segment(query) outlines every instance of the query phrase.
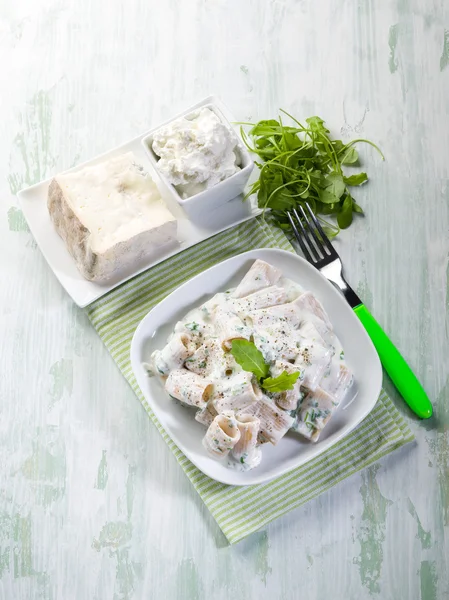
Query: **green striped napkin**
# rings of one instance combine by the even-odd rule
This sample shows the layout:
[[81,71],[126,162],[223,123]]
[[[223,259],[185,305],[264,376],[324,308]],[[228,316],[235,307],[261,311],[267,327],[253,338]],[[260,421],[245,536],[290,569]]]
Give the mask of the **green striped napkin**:
[[241,487],[227,486],[208,478],[185,457],[166,433],[149,407],[137,384],[131,368],[129,354],[131,341],[136,327],[147,312],[178,286],[200,272],[225,259],[248,250],[261,247],[277,247],[294,252],[284,233],[270,221],[259,217],[237,226],[175,256],[126,283],[89,306],[87,310],[89,318],[117,364],[195,488],[207,506],[230,543],[235,543],[282,515],[306,502],[352,474],[413,439],[412,434],[403,418],[383,390],[373,411],[349,436],[315,459],[283,476],[264,485]]

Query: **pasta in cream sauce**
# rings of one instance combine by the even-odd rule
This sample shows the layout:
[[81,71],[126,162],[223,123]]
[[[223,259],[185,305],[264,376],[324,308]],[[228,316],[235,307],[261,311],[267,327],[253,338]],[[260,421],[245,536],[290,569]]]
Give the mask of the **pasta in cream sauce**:
[[[213,458],[227,461],[228,466],[245,470],[258,466],[262,457],[261,446],[266,443],[277,444],[289,430],[313,442],[317,442],[322,431],[334,413],[352,382],[353,376],[346,363],[343,349],[321,304],[315,296],[284,276],[279,270],[263,261],[257,259],[236,289],[216,294],[177,323],[165,347],[152,353],[148,366],[149,374],[159,377],[169,396],[196,409],[195,419],[207,428],[203,441],[204,450]],[[253,374],[239,366],[231,351],[232,342],[237,339],[248,340],[256,346],[269,366],[269,376],[274,378],[284,373],[299,374],[292,388],[277,392],[267,392]]]

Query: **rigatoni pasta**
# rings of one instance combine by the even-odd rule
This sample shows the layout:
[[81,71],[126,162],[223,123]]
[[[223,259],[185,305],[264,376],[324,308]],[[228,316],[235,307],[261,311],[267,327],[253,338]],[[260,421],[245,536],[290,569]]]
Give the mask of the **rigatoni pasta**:
[[[304,440],[316,442],[346,393],[354,378],[345,361],[344,352],[321,303],[312,293],[303,291],[295,282],[284,278],[279,270],[257,259],[235,290],[217,294],[190,312],[178,322],[165,347],[152,353],[148,368],[151,374],[159,377],[171,397],[195,409],[195,420],[207,429],[203,442],[204,449],[215,459],[225,461],[228,466],[244,470],[255,468],[261,461],[263,444],[278,444],[287,433],[300,434]],[[239,345],[250,345],[263,359],[265,366],[261,372],[247,367],[245,361],[237,361],[234,353],[236,340],[246,340]],[[279,379],[294,382],[279,388],[272,384]]]
[[284,288],[277,286],[270,286],[270,287],[259,290],[247,296],[244,296],[234,303],[237,313],[246,316],[249,312],[285,303],[287,299],[287,294]]
[[223,349],[228,352],[231,348],[232,340],[237,339],[249,339],[251,335],[251,330],[239,317],[233,310],[229,310],[219,307],[215,311],[214,316],[214,320],[217,334]]
[[261,457],[261,450],[258,443],[258,436],[260,428],[260,418],[247,414],[240,414],[237,418],[237,423],[240,433],[240,438],[232,450],[232,455],[240,464],[244,465],[248,468],[254,468],[260,463]]
[[201,409],[196,411],[195,416],[195,420],[207,427],[211,424],[214,419],[218,414],[210,400],[205,407]]
[[181,367],[187,358],[194,352],[195,348],[190,337],[187,333],[174,333],[167,345],[160,352],[156,351],[152,357],[152,362],[159,374],[164,375],[168,374],[169,371]]
[[169,395],[189,405],[201,408],[205,407],[213,391],[213,386],[210,381],[196,374],[185,369],[173,369],[169,374],[165,384],[165,388]]
[[295,426],[296,431],[313,441],[317,441],[322,430],[330,419],[333,411],[337,404],[335,399],[323,389],[319,388],[314,391],[310,391],[301,402],[298,411]]
[[279,392],[274,397],[276,404],[282,409],[288,411],[292,411],[296,409],[301,396],[300,386],[303,380],[304,376],[299,367],[284,360],[277,360],[272,367],[272,375],[276,377],[285,371],[289,374],[299,372],[299,376],[292,389]]
[[260,420],[259,439],[262,442],[269,441],[275,446],[292,426],[295,420],[288,412],[281,409],[269,397],[262,396],[255,404],[245,409],[245,413],[256,417]]
[[219,413],[225,410],[242,411],[247,407],[255,403],[257,399],[254,389],[253,378],[249,373],[243,372],[230,378],[229,382],[225,381],[217,386],[216,398],[213,402],[215,408]]
[[263,261],[258,259],[254,263],[233,293],[233,298],[241,298],[254,293],[261,289],[269,287],[277,283],[282,276],[281,271]]
[[227,456],[231,450],[235,447],[241,436],[234,413],[231,411],[227,411],[217,415],[209,426],[206,434],[203,439],[203,445],[207,452],[215,458],[221,459]]

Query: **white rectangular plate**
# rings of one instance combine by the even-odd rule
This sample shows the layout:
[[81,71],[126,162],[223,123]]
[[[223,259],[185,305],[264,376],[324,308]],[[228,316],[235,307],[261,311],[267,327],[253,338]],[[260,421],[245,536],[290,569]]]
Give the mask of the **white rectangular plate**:
[[[131,265],[128,269],[123,271],[112,281],[102,284],[89,281],[80,274],[63,241],[57,233],[50,218],[47,208],[47,199],[48,189],[51,179],[46,180],[19,192],[18,196],[21,208],[39,248],[59,281],[78,306],[82,307],[86,306],[127,280],[168,258],[225,230],[249,219],[261,213],[252,200],[242,202],[242,195],[217,208],[191,221],[162,183],[142,146],[142,139],[150,133],[147,131],[132,140],[106,153],[75,167],[66,172],[77,170],[89,165],[95,164],[116,155],[131,151],[153,178],[168,207],[178,221],[178,234],[179,244],[161,248],[160,252],[143,262]],[[210,98],[225,112],[228,119],[233,119],[215,97]],[[198,103],[188,110],[192,111],[202,103]]]
[[[289,471],[316,457],[344,437],[360,423],[374,407],[381,390],[382,372],[378,355],[369,337],[355,314],[343,297],[319,272],[302,258],[292,253],[276,249],[257,249],[235,256],[201,273],[181,286],[151,310],[138,326],[131,343],[131,364],[138,383],[148,403],[166,431],[184,454],[204,473],[213,479],[229,485],[250,485],[264,483]],[[356,383],[343,401],[317,443],[308,442],[293,432],[289,433],[275,446],[268,444],[262,445],[262,461],[259,467],[247,472],[240,472],[228,468],[225,462],[217,462],[207,455],[201,442],[206,430],[202,425],[194,420],[195,409],[181,405],[169,398],[158,378],[149,378],[141,363],[148,360],[152,351],[163,346],[177,321],[189,311],[216,293],[236,286],[257,257],[270,263],[282,271],[284,275],[300,284],[304,289],[312,291],[323,304],[345,351],[345,359],[354,373]]]

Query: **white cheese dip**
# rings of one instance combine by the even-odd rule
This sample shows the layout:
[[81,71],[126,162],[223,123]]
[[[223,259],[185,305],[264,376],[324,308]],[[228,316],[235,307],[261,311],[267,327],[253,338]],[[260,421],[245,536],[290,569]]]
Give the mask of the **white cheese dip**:
[[176,120],[157,130],[153,136],[152,149],[160,159],[157,164],[158,169],[176,189],[180,196],[184,199],[211,188],[220,182],[230,177],[240,170],[240,155],[238,151],[236,138],[232,131],[225,125],[213,111],[208,108],[202,108],[199,112]]

